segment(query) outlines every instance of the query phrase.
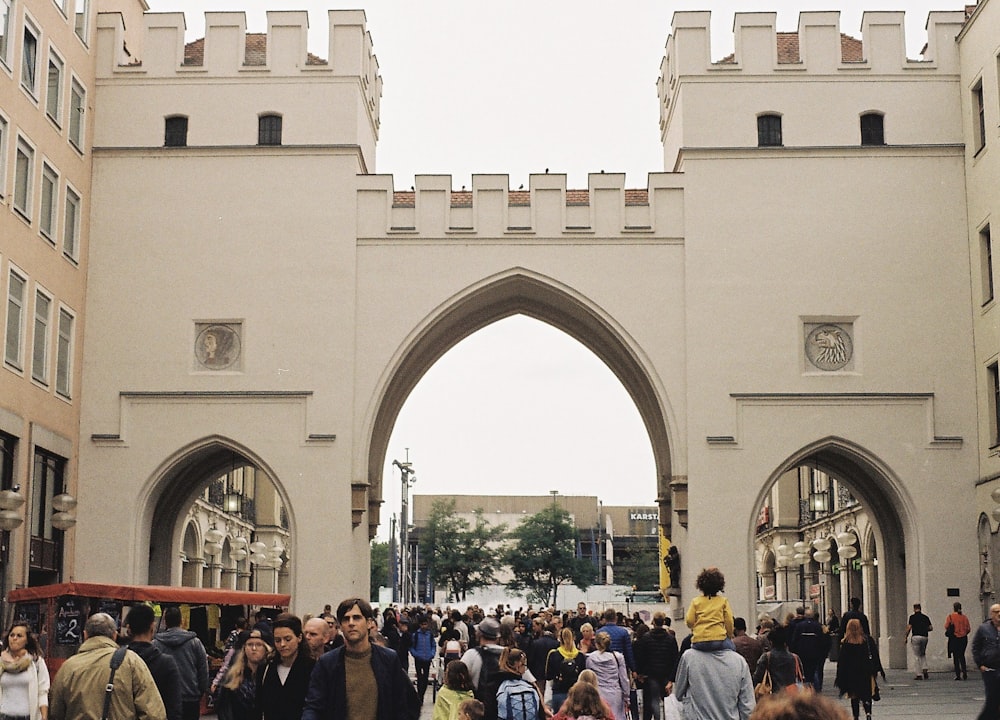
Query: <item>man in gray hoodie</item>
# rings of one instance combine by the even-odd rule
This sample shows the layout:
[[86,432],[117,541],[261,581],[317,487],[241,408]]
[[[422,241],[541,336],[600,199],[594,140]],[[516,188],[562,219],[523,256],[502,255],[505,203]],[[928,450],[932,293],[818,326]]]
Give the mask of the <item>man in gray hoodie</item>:
[[183,720],[198,720],[200,715],[200,702],[209,685],[207,654],[203,645],[195,633],[181,628],[181,609],[172,605],[163,611],[163,621],[165,628],[156,634],[152,643],[163,653],[172,657],[176,663],[180,678],[182,714]]

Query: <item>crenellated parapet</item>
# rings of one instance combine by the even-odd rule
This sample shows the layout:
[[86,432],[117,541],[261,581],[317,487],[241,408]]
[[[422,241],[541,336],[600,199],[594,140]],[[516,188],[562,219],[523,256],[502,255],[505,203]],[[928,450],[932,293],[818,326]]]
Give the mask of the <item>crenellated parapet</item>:
[[679,76],[730,73],[750,74],[863,72],[869,74],[900,74],[931,70],[953,74],[959,70],[958,51],[954,40],[966,19],[963,11],[929,13],[927,24],[928,39],[919,60],[907,59],[905,43],[904,12],[891,11],[865,12],[862,17],[861,39],[840,33],[840,11],[809,11],[800,13],[797,32],[777,32],[775,12],[736,13],[734,19],[734,54],[714,62],[711,56],[710,11],[679,11],[674,14],[662,69],[667,87]]
[[567,189],[565,174],[534,174],[530,176],[528,189],[510,190],[508,175],[472,175],[472,190],[453,191],[451,175],[417,175],[412,190],[396,192],[391,175],[358,176],[358,240],[399,239],[487,238],[513,236],[608,239],[612,238],[670,240],[680,242],[683,237],[683,176],[667,173],[650,174],[646,189],[626,189],[624,174],[591,173],[585,190]]
[[[286,144],[354,144],[362,146],[369,172],[373,167],[375,141],[378,135],[382,82],[363,10],[329,10],[328,15],[328,43],[322,56],[308,51],[309,15],[304,11],[267,11],[267,33],[248,33],[245,12],[205,12],[205,36],[186,42],[184,13],[145,13],[140,41],[130,38],[130,51],[141,48],[141,58],[127,53],[124,21],[120,13],[99,14],[97,38],[97,76],[99,85],[118,95],[116,100],[135,108],[134,122],[142,122],[149,113],[150,127],[162,125],[164,115],[182,115],[190,118],[191,145],[239,145],[256,142],[254,123],[242,134],[226,133],[233,125],[226,120],[245,110],[255,118],[262,113],[276,113],[285,117]],[[98,146],[151,145],[142,127],[121,128],[122,132],[96,139]]]
[[[781,146],[839,146],[859,144],[858,117],[869,112],[885,117],[886,145],[946,144],[960,142],[960,126],[946,109],[956,106],[955,86],[960,70],[957,37],[966,19],[963,11],[928,13],[927,40],[918,59],[907,58],[903,12],[883,11],[863,13],[859,38],[842,32],[840,11],[801,11],[795,32],[778,32],[776,12],[735,13],[732,55],[719,59],[712,58],[711,13],[707,11],[675,12],[658,83],[661,128],[667,168],[675,168],[680,148],[739,147],[757,146],[756,117],[768,113],[783,118],[784,131]],[[705,83],[728,84],[722,99],[706,105],[707,93],[695,89],[682,98],[683,87],[697,88]],[[720,115],[728,122],[718,123]]]

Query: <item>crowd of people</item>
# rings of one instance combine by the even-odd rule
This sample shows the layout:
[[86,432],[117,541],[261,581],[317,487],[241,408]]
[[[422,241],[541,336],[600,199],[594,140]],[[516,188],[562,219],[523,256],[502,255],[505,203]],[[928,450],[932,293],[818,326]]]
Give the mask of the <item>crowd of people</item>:
[[[824,624],[806,607],[779,622],[763,614],[750,635],[745,618],[735,617],[723,593],[726,579],[715,567],[698,574],[699,595],[691,602],[684,617],[691,632],[679,644],[666,612],[653,613],[650,624],[610,608],[596,612],[579,602],[575,614],[546,609],[478,608],[438,610],[428,606],[386,608],[379,616],[363,598],[350,598],[314,616],[300,617],[286,613],[251,623],[241,619],[226,641],[226,654],[220,669],[210,679],[205,648],[194,633],[182,628],[180,609],[167,607],[158,633],[153,610],[144,604],[130,608],[120,638],[115,619],[101,612],[88,617],[80,650],[65,662],[52,682],[30,627],[21,621],[8,630],[0,660],[0,719],[5,720],[198,720],[203,694],[211,696],[219,720],[418,720],[436,666],[433,720],[735,720],[847,720],[847,706],[821,694],[825,660],[837,661],[835,684],[841,698],[848,697],[853,718],[869,719],[885,675],[867,618],[856,599],[842,618],[831,612]],[[996,718],[1000,705],[1000,649],[1000,608],[998,604],[973,638],[973,657],[986,682],[987,704],[980,718]],[[964,656],[955,663],[956,679],[965,678],[964,650],[971,628],[958,603],[945,622],[950,647]],[[931,624],[911,615],[905,639],[926,636]],[[918,678],[927,677],[917,654]]]

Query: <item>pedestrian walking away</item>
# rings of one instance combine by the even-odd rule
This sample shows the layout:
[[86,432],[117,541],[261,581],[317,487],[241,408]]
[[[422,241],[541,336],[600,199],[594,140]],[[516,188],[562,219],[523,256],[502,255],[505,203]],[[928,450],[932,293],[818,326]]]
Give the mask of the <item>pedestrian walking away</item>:
[[967,680],[966,651],[968,643],[968,637],[971,632],[971,627],[968,617],[962,613],[962,606],[961,602],[954,602],[953,611],[945,620],[945,632],[947,639],[947,649],[949,657],[953,660],[955,675],[955,680]]
[[904,642],[909,638],[914,654],[916,672],[915,680],[925,680],[929,678],[928,667],[926,657],[926,649],[930,633],[933,629],[930,618],[922,612],[920,603],[915,603],[913,607],[914,612],[909,618],[904,638]]

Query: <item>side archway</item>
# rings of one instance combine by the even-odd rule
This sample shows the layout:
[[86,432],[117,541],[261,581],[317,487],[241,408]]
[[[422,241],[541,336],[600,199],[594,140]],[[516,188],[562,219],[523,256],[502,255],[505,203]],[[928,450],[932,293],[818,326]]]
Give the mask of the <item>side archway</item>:
[[[137,536],[148,541],[148,566],[144,569],[150,585],[174,585],[194,583],[194,569],[186,566],[195,557],[197,563],[204,564],[202,541],[196,528],[185,521],[197,497],[212,480],[227,472],[251,466],[272,485],[283,506],[288,519],[289,534],[294,539],[294,513],[285,491],[263,459],[236,441],[220,436],[204,438],[181,449],[165,460],[149,480],[140,497],[139,507],[143,509],[138,518],[139,527]],[[175,561],[182,540],[187,562],[182,569]]]
[[660,507],[660,522],[669,538],[672,510],[677,511],[683,524],[687,508],[671,501],[675,497],[686,499],[686,478],[677,474],[671,449],[676,443],[676,424],[664,391],[655,372],[636,342],[599,307],[584,297],[554,280],[521,268],[515,268],[470,287],[451,298],[417,328],[400,348],[383,378],[368,416],[368,441],[362,463],[366,467],[369,490],[369,536],[374,538],[379,522],[379,509],[382,499],[382,472],[390,436],[399,413],[414,387],[435,362],[460,341],[488,325],[514,315],[521,314],[546,323],[576,339],[604,362],[620,381],[636,405],[650,439],[657,477],[657,501]]
[[[813,443],[786,459],[766,481],[750,522],[752,543],[794,544],[794,537],[807,543],[815,539],[832,540],[825,564],[803,559],[800,571],[787,568],[784,572],[805,574],[806,579],[823,577],[827,582],[818,581],[831,609],[844,608],[850,596],[859,596],[871,623],[873,635],[879,639],[892,667],[906,666],[905,647],[889,641],[897,627],[905,627],[908,614],[907,599],[919,574],[920,560],[919,549],[911,539],[915,537],[913,503],[898,477],[873,454],[844,438],[828,437]],[[796,495],[795,521],[789,526],[761,532],[757,522],[760,507],[768,502],[773,487],[789,473],[804,467],[834,479],[844,493],[833,507],[836,511],[814,511],[801,492]],[[837,533],[851,533],[857,554],[837,556]]]

